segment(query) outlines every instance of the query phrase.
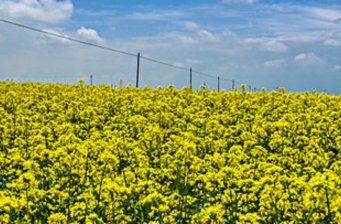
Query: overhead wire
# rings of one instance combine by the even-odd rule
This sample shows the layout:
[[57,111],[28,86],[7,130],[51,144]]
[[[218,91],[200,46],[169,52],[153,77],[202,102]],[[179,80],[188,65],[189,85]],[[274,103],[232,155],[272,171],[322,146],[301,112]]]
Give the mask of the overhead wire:
[[184,66],[179,66],[169,63],[165,62],[155,59],[141,55],[141,59],[142,59],[156,63],[161,64],[166,66],[171,67],[182,70],[189,71],[190,68],[182,67]]
[[73,38],[63,35],[51,32],[36,28],[21,24],[13,22],[8,20],[2,19],[0,17],[0,21],[5,23],[13,25],[19,27],[29,30],[41,33],[47,35],[52,36],[66,40],[67,40],[94,47],[118,53],[136,57],[136,54],[120,50],[115,49],[113,48],[100,45],[93,43],[88,42]]
[[[64,35],[52,32],[22,24],[5,19],[0,18],[0,22],[1,22],[15,26],[32,31],[33,31],[58,38],[81,44],[113,52],[130,56],[136,57],[138,55],[137,54],[105,46],[81,40]],[[191,68],[180,66],[174,64],[149,57],[141,55],[140,58],[151,62],[159,64],[177,69],[186,71],[190,71],[192,69]],[[232,80],[217,76],[203,72],[195,70],[192,70],[192,73],[195,74],[206,77],[216,79],[219,77],[221,81],[226,81],[230,82],[235,80]]]
[[192,70],[192,72],[198,75],[204,76],[207,77],[216,79],[217,77],[218,76],[213,76],[213,75],[198,71],[194,70]]

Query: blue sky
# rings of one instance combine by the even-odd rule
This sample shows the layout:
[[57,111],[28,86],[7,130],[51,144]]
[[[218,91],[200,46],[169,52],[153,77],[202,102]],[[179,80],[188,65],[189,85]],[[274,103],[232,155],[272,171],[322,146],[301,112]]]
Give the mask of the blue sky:
[[[304,91],[316,88],[321,91],[327,90],[332,93],[341,93],[341,0],[296,1],[274,0],[198,0],[148,1],[128,0],[124,1],[102,0],[96,1],[74,0],[2,0],[0,4],[0,18],[6,19],[32,26],[52,32],[134,53],[141,52],[142,55],[170,63],[177,66],[192,67],[196,70],[250,85],[257,88],[264,87],[270,90],[282,85],[290,91]],[[80,78],[88,79],[90,74],[94,75],[94,83],[117,84],[117,79],[123,79],[125,83],[135,83],[136,58],[90,48],[85,46],[27,31],[0,22],[0,79],[11,78],[16,81],[30,80],[34,81],[74,83]],[[179,87],[187,85],[189,73],[141,60],[141,85],[162,86],[172,83]],[[194,84],[198,86],[205,83],[212,88],[216,87],[216,80],[204,76],[194,75]],[[231,82],[223,81],[222,88],[231,89]]]

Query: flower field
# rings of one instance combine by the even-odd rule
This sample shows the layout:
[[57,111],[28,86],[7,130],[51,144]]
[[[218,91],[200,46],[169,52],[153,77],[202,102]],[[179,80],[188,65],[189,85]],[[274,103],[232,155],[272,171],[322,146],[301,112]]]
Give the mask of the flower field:
[[322,93],[286,93],[282,90],[269,92],[226,91],[192,90],[187,87],[180,90],[169,86],[165,88],[143,88],[76,85],[32,83],[16,83],[3,80],[0,84],[0,223],[341,223],[341,97]]

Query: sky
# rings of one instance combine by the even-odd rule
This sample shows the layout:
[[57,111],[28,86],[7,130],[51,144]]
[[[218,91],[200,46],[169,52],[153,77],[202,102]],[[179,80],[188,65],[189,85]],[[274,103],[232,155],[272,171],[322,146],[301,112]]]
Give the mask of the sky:
[[[205,83],[210,88],[217,88],[217,76],[221,78],[221,88],[231,89],[233,79],[237,85],[244,83],[258,89],[264,87],[269,90],[284,87],[289,91],[309,91],[313,88],[331,93],[341,94],[341,0],[187,0],[149,0],[100,0],[96,1],[78,0],[0,0],[0,18],[88,42],[135,54],[140,52],[142,56],[151,58],[184,68],[188,70],[177,69],[141,59],[140,76],[140,86],[166,86],[171,83],[180,88],[189,84],[189,67],[213,77],[193,73],[193,83],[196,88]],[[34,32],[0,22],[0,80],[52,82],[75,83],[82,77],[88,84],[90,75],[93,75],[94,84],[104,84],[118,85],[120,79],[125,83],[135,85],[136,65],[136,57],[98,49]]]

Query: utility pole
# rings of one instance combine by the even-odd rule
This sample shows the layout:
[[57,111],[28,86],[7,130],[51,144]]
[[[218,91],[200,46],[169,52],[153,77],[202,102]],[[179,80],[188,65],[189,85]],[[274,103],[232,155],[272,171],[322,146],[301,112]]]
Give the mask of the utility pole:
[[136,88],[140,87],[139,86],[139,80],[140,66],[140,53],[138,53],[137,56],[137,64],[136,79]]
[[193,85],[192,80],[193,82],[192,77],[192,66],[190,69],[190,89],[192,90]]

